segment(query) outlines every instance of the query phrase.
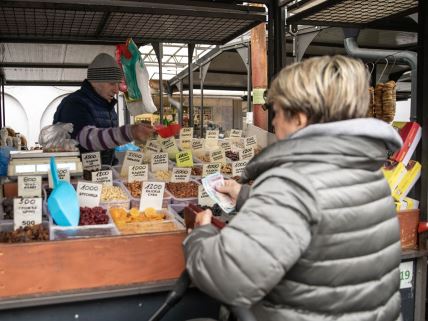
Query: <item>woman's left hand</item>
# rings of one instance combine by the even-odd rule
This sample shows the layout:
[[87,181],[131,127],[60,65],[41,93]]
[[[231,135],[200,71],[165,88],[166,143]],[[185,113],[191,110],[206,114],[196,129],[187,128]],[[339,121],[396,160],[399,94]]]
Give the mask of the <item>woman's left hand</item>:
[[212,213],[211,210],[208,209],[198,213],[197,214],[195,221],[195,227],[211,224]]

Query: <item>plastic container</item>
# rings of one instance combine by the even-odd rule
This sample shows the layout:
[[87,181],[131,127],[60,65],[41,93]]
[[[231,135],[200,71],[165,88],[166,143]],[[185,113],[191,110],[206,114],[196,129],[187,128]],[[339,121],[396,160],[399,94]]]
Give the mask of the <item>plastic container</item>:
[[[192,204],[197,204],[198,200],[198,196],[194,197],[182,198],[176,197],[173,193],[168,190],[167,190],[171,195],[171,203],[174,204],[181,204],[179,203],[185,204],[194,203]],[[193,179],[190,179],[190,181],[192,181],[200,185],[200,184],[197,180]]]
[[[185,224],[184,219],[184,215],[183,211],[187,204],[183,203],[178,203],[174,204],[169,204],[168,209],[168,211],[176,216],[177,220],[181,222],[183,225]],[[181,213],[182,213],[182,215],[178,214]]]
[[[140,197],[133,197],[130,191],[126,186],[125,184],[126,182],[123,183],[123,184],[130,199],[130,208],[137,207],[135,208],[139,208],[140,206]],[[162,206],[163,208],[167,208],[170,203],[171,203],[172,197],[170,193],[165,189],[163,201]]]
[[113,181],[113,186],[115,186],[119,187],[127,198],[126,200],[122,200],[100,201],[100,206],[105,207],[108,209],[111,207],[122,207],[126,209],[130,209],[130,198],[126,188],[123,184],[122,182],[115,180],[117,181]]
[[[4,221],[0,223],[0,232],[10,232],[14,230],[14,224],[12,220],[7,220],[9,221]],[[49,230],[50,226],[48,221],[42,221],[43,226]],[[46,242],[44,241],[29,241],[32,242]],[[18,242],[14,242],[13,244],[20,243]],[[0,244],[2,243],[0,239]]]
[[398,217],[400,225],[400,236],[401,246],[402,250],[409,250],[418,248],[418,231],[417,233],[419,222],[419,212],[418,208],[413,210],[406,210],[397,212]]
[[163,220],[157,220],[145,222],[134,222],[130,223],[116,224],[117,227],[121,234],[127,235],[132,234],[160,233],[166,233],[171,232],[184,231],[185,229],[183,222],[179,220],[177,216],[166,209],[163,209],[160,211],[166,214],[166,218]]
[[109,218],[109,224],[88,225],[72,227],[66,226],[68,227],[59,226],[54,223],[52,217],[49,215],[50,238],[52,240],[60,240],[82,238],[111,236],[118,235],[119,233],[110,215],[109,211],[105,214],[107,214]]

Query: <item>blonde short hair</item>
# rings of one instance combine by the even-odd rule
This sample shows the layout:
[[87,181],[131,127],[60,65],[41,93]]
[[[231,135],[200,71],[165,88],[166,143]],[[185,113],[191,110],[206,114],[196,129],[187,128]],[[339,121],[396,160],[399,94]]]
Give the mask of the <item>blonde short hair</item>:
[[330,122],[355,118],[367,117],[369,104],[368,83],[369,75],[365,65],[359,60],[343,56],[337,55],[310,58],[282,69],[272,83],[267,98],[269,103],[274,103],[281,107],[290,118],[300,112],[304,113],[308,118],[308,124]]

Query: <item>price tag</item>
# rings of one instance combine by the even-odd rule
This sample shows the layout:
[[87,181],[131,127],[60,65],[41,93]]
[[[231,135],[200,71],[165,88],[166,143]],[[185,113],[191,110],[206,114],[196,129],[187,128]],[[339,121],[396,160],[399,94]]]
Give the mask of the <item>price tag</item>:
[[202,177],[205,177],[211,174],[213,174],[219,172],[220,172],[221,164],[222,163],[209,163],[207,164],[203,164],[202,167],[203,165],[202,173]]
[[18,176],[18,196],[25,197],[41,197],[41,176]]
[[195,151],[199,151],[203,149],[204,147],[204,141],[201,139],[193,139],[192,142],[192,150]]
[[191,173],[191,168],[186,168],[174,167],[172,172],[171,181],[172,182],[189,182]]
[[94,207],[99,206],[101,195],[102,189],[102,185],[97,183],[95,183],[83,182],[79,181],[77,187],[77,193],[80,207]]
[[[64,180],[65,181],[70,182],[70,173],[69,169],[65,168],[61,169],[58,168],[57,170],[58,174],[60,180]],[[49,188],[53,188],[53,182],[52,175],[50,169],[48,171],[48,178]]]
[[204,185],[199,185],[198,188],[198,205],[203,206],[207,206],[211,207],[215,204],[211,198],[209,196],[205,190],[203,186]]
[[215,130],[207,130],[206,133],[206,139],[211,139],[218,140],[219,134],[219,130],[217,129]]
[[249,160],[254,157],[254,149],[252,148],[245,148],[247,149],[240,150],[239,153],[239,159],[242,160]]
[[181,149],[186,150],[191,149],[192,143],[192,139],[181,139],[180,141],[180,145]]
[[399,270],[400,268],[400,289],[410,288],[412,287],[413,279],[413,261],[408,261],[410,262],[404,262],[400,263]]
[[168,153],[156,153],[158,154],[153,154],[151,157],[151,170],[152,172],[163,171],[167,171],[168,169]]
[[250,147],[254,148],[257,147],[257,140],[256,136],[252,136],[245,138],[244,143],[245,148],[250,148]]
[[176,162],[178,167],[192,167],[193,165],[193,157],[191,152],[189,151],[185,151],[176,154]]
[[140,211],[144,211],[147,208],[153,208],[157,210],[162,210],[163,197],[165,188],[165,182],[144,182],[142,188],[140,203]]
[[144,165],[138,165],[130,166],[128,172],[128,182],[130,183],[136,181],[147,181],[148,179],[148,165],[146,164],[142,164]]
[[161,149],[161,148],[156,141],[151,141],[153,140],[149,141],[148,141],[145,147],[146,151],[154,153],[159,153]]
[[242,130],[232,129],[231,129],[229,137],[232,138],[241,138],[242,136]]
[[122,166],[120,175],[123,177],[127,177],[128,175],[129,166],[140,165],[143,163],[144,159],[144,154],[140,152],[128,151],[126,151],[125,157]]
[[244,160],[242,161],[238,161],[232,162],[232,176],[241,176],[241,175],[248,163],[248,161]]
[[104,184],[111,186],[113,185],[113,179],[112,170],[106,170],[102,171],[92,172],[92,182]]
[[193,137],[193,128],[185,127],[187,128],[182,128],[180,131],[180,137],[179,135],[180,140],[187,139],[192,139]]
[[210,162],[226,163],[225,151],[221,149],[217,149],[219,150],[210,151],[209,155],[210,159]]
[[160,140],[160,144],[163,152],[174,152],[178,151],[178,149],[176,145],[176,142],[174,137],[169,137],[171,138],[162,139]]
[[43,223],[42,222],[42,199],[39,197],[35,198],[14,198],[14,228],[15,230],[21,227],[29,226]]
[[231,144],[229,140],[225,140],[220,142],[220,146],[226,153],[226,151],[230,151],[232,150],[231,148]]
[[93,152],[89,153],[84,153],[81,155],[82,161],[82,165],[84,170],[99,170],[101,167],[101,163],[100,152]]

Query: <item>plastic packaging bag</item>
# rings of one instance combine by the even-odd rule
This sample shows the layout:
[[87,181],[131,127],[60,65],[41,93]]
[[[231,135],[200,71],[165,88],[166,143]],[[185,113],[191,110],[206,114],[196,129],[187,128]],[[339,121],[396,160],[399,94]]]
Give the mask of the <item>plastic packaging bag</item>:
[[75,140],[70,138],[70,134],[73,130],[73,124],[69,123],[55,123],[57,124],[47,126],[42,129],[39,135],[39,143],[43,148],[44,151],[51,152],[65,152],[78,151],[77,144],[79,143]]

